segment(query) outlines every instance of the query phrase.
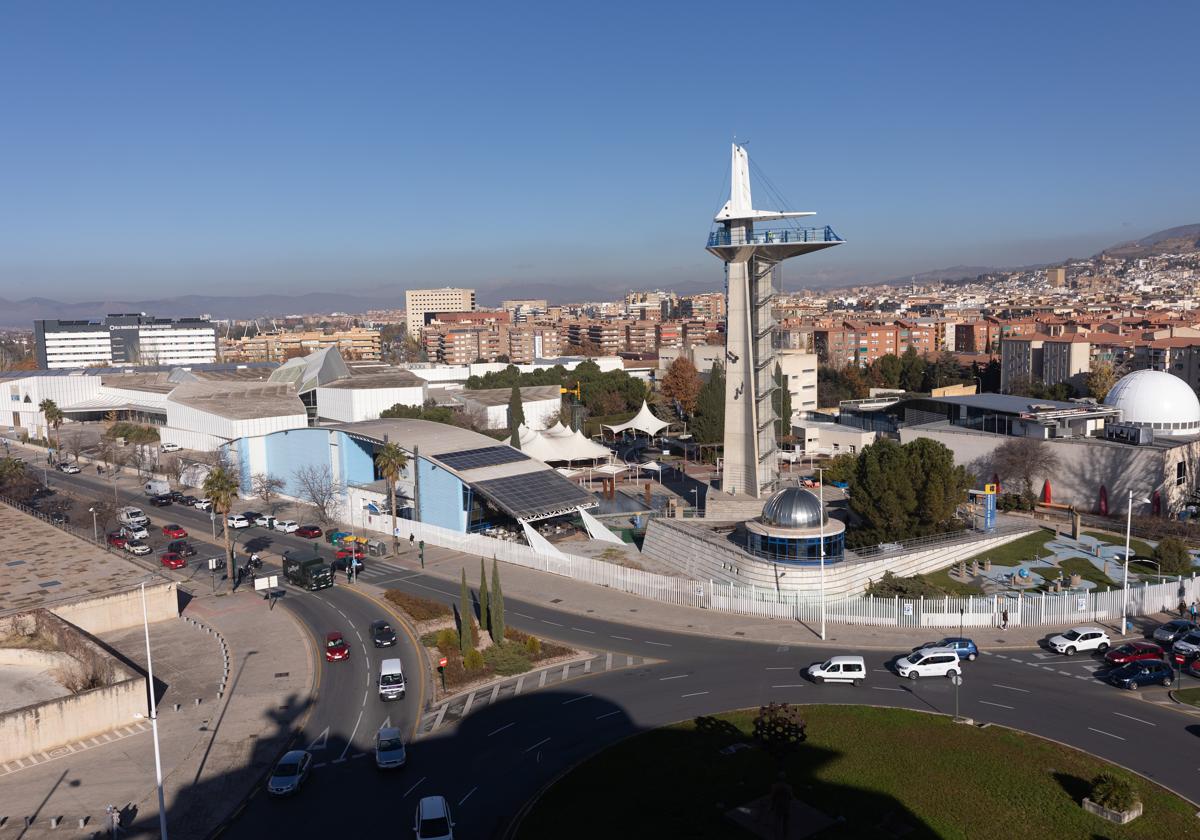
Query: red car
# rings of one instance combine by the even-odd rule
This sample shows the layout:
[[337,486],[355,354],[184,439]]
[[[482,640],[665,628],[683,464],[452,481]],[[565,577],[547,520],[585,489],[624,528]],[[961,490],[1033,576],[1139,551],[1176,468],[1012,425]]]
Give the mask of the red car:
[[320,527],[313,525],[305,525],[298,528],[294,533],[299,537],[312,539],[319,538],[324,534]]
[[183,539],[187,537],[188,533],[184,528],[177,524],[167,524],[161,527],[163,536],[172,539]]
[[123,548],[125,544],[126,540],[124,536],[118,532],[112,532],[107,534],[106,539],[108,545],[119,548]]
[[332,632],[327,634],[326,641],[326,658],[329,662],[348,659],[350,655],[350,649],[348,645],[340,632]]
[[1105,662],[1110,665],[1124,665],[1132,662],[1144,660],[1163,660],[1165,653],[1159,645],[1150,642],[1140,641],[1135,641],[1110,649],[1105,656]]
[[350,558],[352,554],[355,560],[363,560],[366,556],[364,552],[361,548],[356,547],[352,549],[349,546],[338,550],[335,554],[336,559],[343,560]]
[[1181,669],[1186,673],[1193,677],[1200,678],[1200,659],[1194,659]]
[[186,565],[186,559],[176,552],[166,552],[161,555],[160,559],[163,566],[172,569],[183,569]]

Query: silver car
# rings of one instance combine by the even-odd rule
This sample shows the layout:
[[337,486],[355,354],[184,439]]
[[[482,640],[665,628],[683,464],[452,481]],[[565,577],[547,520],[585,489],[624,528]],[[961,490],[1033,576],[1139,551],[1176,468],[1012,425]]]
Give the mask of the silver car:
[[292,750],[287,753],[279,760],[267,782],[267,789],[269,794],[278,796],[291,794],[297,792],[308,776],[311,768],[312,755],[306,751],[300,750]]
[[1181,657],[1185,660],[1194,658],[1200,655],[1200,630],[1194,630],[1173,643],[1172,651],[1177,657]]
[[375,755],[377,768],[385,769],[402,768],[406,763],[406,751],[401,730],[395,727],[387,727],[379,730],[377,734]]

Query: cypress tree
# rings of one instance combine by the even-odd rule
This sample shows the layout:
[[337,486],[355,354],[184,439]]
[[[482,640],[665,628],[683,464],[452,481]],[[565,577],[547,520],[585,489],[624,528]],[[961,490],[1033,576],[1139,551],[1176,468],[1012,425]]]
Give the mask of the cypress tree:
[[509,421],[511,432],[511,445],[520,449],[519,426],[525,422],[523,407],[519,386],[513,383],[508,409]]
[[494,556],[493,561],[490,612],[492,638],[497,643],[502,643],[504,639],[505,626],[504,615],[504,601],[500,581],[497,561]]
[[472,610],[469,590],[465,575],[465,567],[462,571],[459,612],[460,616],[460,651],[464,658],[470,650],[474,648],[472,635]]
[[489,600],[488,586],[483,558],[481,556],[480,563],[480,583],[479,587],[480,621],[481,631],[490,631]]
[[781,365],[777,362],[775,368],[774,377],[776,388],[773,403],[776,414],[776,441],[792,437],[792,402],[787,380],[781,369]]

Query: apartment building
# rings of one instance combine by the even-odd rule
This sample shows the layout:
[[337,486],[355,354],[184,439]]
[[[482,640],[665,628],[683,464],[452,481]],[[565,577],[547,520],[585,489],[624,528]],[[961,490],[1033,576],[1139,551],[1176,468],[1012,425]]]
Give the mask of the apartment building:
[[677,322],[668,322],[656,324],[656,336],[658,347],[674,348],[683,346],[683,331],[681,325]]
[[1047,336],[1028,335],[1003,338],[1000,343],[1001,375],[1001,391],[1007,393],[1014,384],[1026,384],[1041,378],[1043,369],[1043,349]]
[[793,421],[803,412],[816,411],[818,407],[818,379],[817,375],[818,357],[813,353],[786,351],[780,351],[775,357],[790,394],[793,417],[789,419],[789,423]]
[[654,353],[657,349],[657,324],[651,320],[637,320],[629,323],[626,327],[626,346],[628,352],[637,353]]
[[336,346],[343,358],[359,360],[381,360],[381,338],[379,330],[356,327],[348,330],[336,331],[308,331],[260,333],[240,339],[222,342],[222,354],[225,361],[280,361]]
[[476,310],[472,311],[434,312],[424,313],[424,324],[426,328],[433,325],[480,325],[507,324],[511,322],[511,316],[509,312],[504,310]]
[[206,318],[167,319],[137,314],[109,314],[102,320],[35,320],[34,333],[38,363],[43,369],[56,369],[129,364],[183,365],[211,363],[217,360],[216,329]]
[[409,334],[413,336],[419,336],[425,324],[425,312],[449,312],[472,311],[476,309],[476,293],[474,289],[454,288],[447,288],[433,289],[410,289],[405,291],[406,315],[406,323]]
[[1080,391],[1084,390],[1086,377],[1091,368],[1092,346],[1087,336],[1076,335],[1063,335],[1044,341],[1042,347],[1042,358],[1041,379],[1047,385],[1053,385],[1065,382]]
[[616,355],[625,350],[626,321],[603,321],[601,322],[594,322],[588,326],[587,335],[588,342],[599,354],[609,356]]
[[713,292],[685,297],[680,300],[680,317],[708,321],[723,321],[726,316],[726,299],[724,293],[718,292]]

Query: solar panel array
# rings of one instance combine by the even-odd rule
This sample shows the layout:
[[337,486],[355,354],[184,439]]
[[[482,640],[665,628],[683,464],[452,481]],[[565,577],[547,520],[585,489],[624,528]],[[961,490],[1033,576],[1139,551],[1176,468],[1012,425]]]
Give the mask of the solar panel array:
[[596,497],[554,471],[546,470],[536,472],[487,480],[473,484],[476,490],[514,517],[523,519],[558,510],[563,510],[594,502]]
[[491,446],[442,454],[435,457],[451,469],[462,471],[508,463],[528,460],[528,456],[513,447],[507,446]]

